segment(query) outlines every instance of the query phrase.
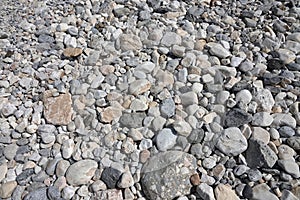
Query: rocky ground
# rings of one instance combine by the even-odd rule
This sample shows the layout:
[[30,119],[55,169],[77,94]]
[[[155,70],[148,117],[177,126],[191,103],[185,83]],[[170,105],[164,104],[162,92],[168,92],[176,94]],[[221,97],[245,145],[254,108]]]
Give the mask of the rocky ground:
[[300,2],[296,0],[194,0],[188,1],[160,0],[0,0],[0,199],[19,200],[60,200],[64,199],[155,200],[197,200],[295,200],[300,199],[300,126]]

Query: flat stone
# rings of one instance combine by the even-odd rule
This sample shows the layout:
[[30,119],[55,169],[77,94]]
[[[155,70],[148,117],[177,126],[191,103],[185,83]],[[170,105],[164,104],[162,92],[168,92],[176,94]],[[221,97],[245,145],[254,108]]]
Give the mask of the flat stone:
[[270,135],[268,131],[260,127],[253,127],[252,129],[252,133],[251,138],[255,140],[259,140],[263,142],[264,144],[268,144],[270,140]]
[[120,117],[119,122],[120,122],[122,126],[129,128],[138,128],[143,126],[143,121],[146,116],[147,115],[143,112],[140,112],[136,113],[122,113],[124,114]]
[[276,153],[267,145],[262,142],[262,141],[250,139],[248,142],[249,143],[248,148],[246,152],[246,160],[249,167],[254,168],[265,167],[269,168],[273,167],[278,159]]
[[12,194],[14,190],[17,186],[17,182],[15,181],[11,181],[4,183],[0,185],[0,198],[6,199],[7,198],[11,197]]
[[45,91],[43,100],[44,106],[44,117],[46,118],[47,122],[56,125],[67,125],[73,119],[71,119],[73,112],[71,95],[68,93],[59,95],[58,97],[52,97],[52,92],[50,91]]
[[258,112],[253,115],[252,125],[257,126],[262,126],[264,127],[269,126],[271,125],[273,121],[273,117],[267,112]]
[[216,200],[238,200],[240,199],[235,192],[229,185],[219,184],[214,190],[214,192]]
[[81,160],[77,162],[76,162],[69,167],[66,173],[66,177],[67,181],[70,185],[77,186],[88,183],[94,175],[95,172],[98,167],[98,165],[96,161],[90,160],[86,159],[88,160]]
[[176,143],[177,136],[173,134],[172,130],[168,128],[164,128],[157,134],[156,139],[156,143],[158,150],[162,151],[166,151],[174,146]]
[[10,144],[8,145],[4,148],[4,149],[3,153],[6,159],[10,160],[14,160],[13,159],[16,155],[16,153],[18,149],[18,145],[16,144]]
[[4,104],[1,110],[1,114],[2,113],[4,117],[7,117],[14,114],[15,111],[17,111],[17,109],[15,105],[8,103],[6,104]]
[[196,189],[197,195],[198,196],[203,199],[208,200],[215,200],[214,192],[212,187],[205,183],[201,183]]
[[47,188],[45,187],[41,187],[43,188],[39,188],[30,192],[25,196],[24,200],[37,200],[35,199],[43,200],[47,200],[49,199],[47,195]]
[[139,79],[141,80],[137,80],[133,82],[129,85],[129,94],[138,95],[143,93],[149,90],[151,86],[151,84],[148,80],[144,79]]
[[279,159],[292,159],[295,154],[296,156],[296,153],[293,148],[289,147],[288,145],[282,144],[277,148],[278,150],[278,155]]
[[258,111],[264,112],[270,112],[275,103],[274,99],[270,91],[266,89],[259,89],[253,96],[255,101],[258,103]]
[[155,66],[156,65],[152,62],[146,61],[148,62],[145,62],[141,64],[138,65],[135,69],[135,71],[141,71],[145,73],[150,73],[154,70]]
[[182,41],[181,37],[177,34],[173,32],[166,32],[163,36],[161,40],[161,43],[163,46],[170,47],[173,45],[180,45]]
[[[177,151],[168,151],[161,153],[157,154],[149,159],[142,169],[142,173],[141,184],[144,192],[147,198],[152,199],[172,199],[184,195],[189,194],[192,186],[190,182],[190,177],[195,173],[196,165],[196,159],[191,155],[183,152]],[[176,176],[174,176],[174,172],[176,172]]]
[[176,108],[175,103],[172,98],[166,98],[168,99],[164,99],[160,105],[160,111],[162,116],[165,117],[171,117],[175,114],[175,110]]
[[183,120],[178,120],[173,123],[173,127],[178,134],[183,136],[188,137],[189,135],[192,131],[192,126],[191,128],[190,124]]
[[282,60],[285,64],[288,64],[292,62],[296,59],[296,57],[295,53],[287,49],[279,49],[277,52],[279,53],[279,57],[281,61]]
[[243,152],[247,149],[247,140],[243,135],[239,129],[235,127],[229,127],[231,128],[224,129],[216,145],[217,148],[225,154],[230,156],[234,156],[238,155]]
[[244,111],[244,110],[236,108],[233,109],[228,111],[225,115],[224,125],[227,127],[238,127],[242,125],[250,123],[252,120],[252,116]]
[[142,43],[139,37],[135,35],[131,34],[122,34],[119,38],[120,42],[120,46],[121,50],[125,51],[134,50],[138,50],[142,49]]
[[299,166],[295,161],[294,159],[287,159],[283,160],[278,160],[277,162],[280,167],[286,172],[291,175],[295,178],[299,178],[300,176]]
[[279,131],[281,137],[282,137],[286,138],[291,137],[295,135],[295,130],[289,126],[283,126],[281,127],[280,127],[278,131]]
[[211,42],[206,45],[210,48],[209,49],[210,54],[216,56],[220,58],[225,58],[231,56],[231,55],[230,51],[229,51],[222,46],[221,44]]
[[65,49],[64,48],[63,55],[68,58],[76,57],[82,54],[82,49],[80,48],[74,48],[70,47]]
[[263,183],[255,186],[254,186],[252,191],[253,193],[253,197],[250,199],[261,200],[279,200],[276,195],[271,192],[270,193],[271,189],[266,183]]
[[290,191],[286,189],[282,191],[282,193],[281,200],[298,200],[298,198]]
[[293,116],[289,114],[281,113],[276,113],[272,115],[273,119],[272,126],[278,127],[281,126],[289,126],[293,128],[296,128],[297,123],[296,122],[295,118],[293,118]]
[[122,174],[122,172],[120,170],[110,167],[104,169],[101,175],[101,180],[105,183],[107,187],[111,189],[116,188],[118,182]]
[[194,104],[198,104],[198,98],[196,93],[191,91],[192,92],[187,92],[181,95],[180,96],[182,105],[184,106],[188,106]]
[[101,117],[101,121],[105,123],[110,123],[114,120],[119,119],[122,115],[122,110],[120,108],[112,106],[111,106],[104,108],[102,112],[100,113]]

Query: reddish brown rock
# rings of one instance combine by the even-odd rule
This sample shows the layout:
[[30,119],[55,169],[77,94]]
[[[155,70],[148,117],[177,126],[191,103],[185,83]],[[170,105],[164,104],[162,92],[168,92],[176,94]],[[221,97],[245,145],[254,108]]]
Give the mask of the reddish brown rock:
[[50,91],[46,91],[44,95],[43,101],[44,105],[44,115],[48,123],[50,123],[56,125],[66,125],[70,122],[71,122],[72,113],[73,113],[71,96],[69,93],[63,94],[62,94],[56,97],[52,97],[52,92]]
[[113,120],[119,118],[122,114],[122,110],[120,108],[111,106],[106,108],[101,112],[101,121],[105,123],[109,123]]
[[193,174],[190,179],[190,180],[193,186],[194,185],[195,186],[200,185],[201,181],[199,175],[200,174]]
[[63,51],[63,55],[66,57],[76,57],[82,54],[82,49],[80,48],[73,48],[69,47],[71,48],[67,48]]

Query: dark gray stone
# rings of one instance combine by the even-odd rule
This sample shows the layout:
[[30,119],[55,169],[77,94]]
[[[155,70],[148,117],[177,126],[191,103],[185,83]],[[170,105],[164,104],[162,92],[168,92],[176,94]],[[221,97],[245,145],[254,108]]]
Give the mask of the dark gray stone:
[[287,144],[295,150],[300,150],[300,137],[298,136],[294,136],[287,139]]
[[175,113],[175,104],[172,98],[168,98],[168,99],[163,100],[161,105],[160,108],[161,115],[164,117],[172,117]]
[[61,196],[60,192],[58,188],[54,186],[49,186],[48,190],[47,191],[48,196],[50,200],[57,200],[61,198]]
[[101,178],[101,179],[107,186],[107,187],[111,189],[116,188],[117,183],[120,178],[120,177],[122,174],[122,172],[117,169],[109,167],[110,168],[105,168],[102,173]]
[[252,121],[252,117],[251,115],[247,113],[243,110],[236,108],[229,111],[225,114],[225,118],[224,123],[225,127],[238,127],[242,125],[250,123]]
[[295,130],[292,128],[288,126],[282,126],[281,128],[280,126],[279,132],[282,138],[283,137],[288,138],[294,136],[295,134]]
[[262,142],[262,141],[250,139],[248,142],[248,148],[246,152],[246,159],[249,167],[254,168],[266,167],[267,168],[272,168],[278,159],[276,153],[267,145]]
[[147,115],[143,112],[138,112],[140,113],[127,113],[122,115],[119,120],[122,126],[129,128],[135,128],[142,127],[143,125],[143,120],[146,116]]
[[25,196],[24,200],[49,200],[47,196],[47,188],[45,187],[41,187],[43,188],[39,188],[33,191],[32,191]]
[[23,185],[27,182],[30,177],[34,174],[34,169],[26,169],[22,172],[16,177],[16,182],[17,180],[18,184]]

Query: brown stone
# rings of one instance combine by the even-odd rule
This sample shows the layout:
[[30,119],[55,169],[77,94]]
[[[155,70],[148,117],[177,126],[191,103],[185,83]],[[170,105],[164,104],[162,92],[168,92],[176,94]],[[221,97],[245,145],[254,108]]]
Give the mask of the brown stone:
[[48,123],[50,123],[56,125],[66,125],[70,122],[71,122],[72,113],[73,113],[71,96],[69,93],[63,94],[60,95],[56,97],[52,97],[52,92],[50,91],[46,91],[44,95],[43,101],[44,105],[44,115]]
[[82,49],[80,48],[73,48],[69,47],[71,48],[67,48],[63,51],[63,55],[66,57],[76,57],[82,54]]
[[119,118],[122,114],[122,110],[119,108],[113,107],[112,106],[105,108],[101,113],[101,121],[106,123],[110,123],[113,120]]
[[235,190],[232,190],[230,186],[222,184],[219,184],[215,189],[214,191],[216,200],[239,200],[239,198],[234,191]]
[[193,186],[194,185],[195,186],[200,185],[201,181],[199,175],[200,174],[193,174],[190,179],[190,180]]
[[146,150],[142,150],[140,153],[140,162],[143,163],[144,163],[149,159],[150,155],[150,151]]
[[1,184],[0,189],[0,198],[4,198],[5,199],[11,197],[11,196],[17,185],[17,182],[15,181],[12,181],[8,182]]

